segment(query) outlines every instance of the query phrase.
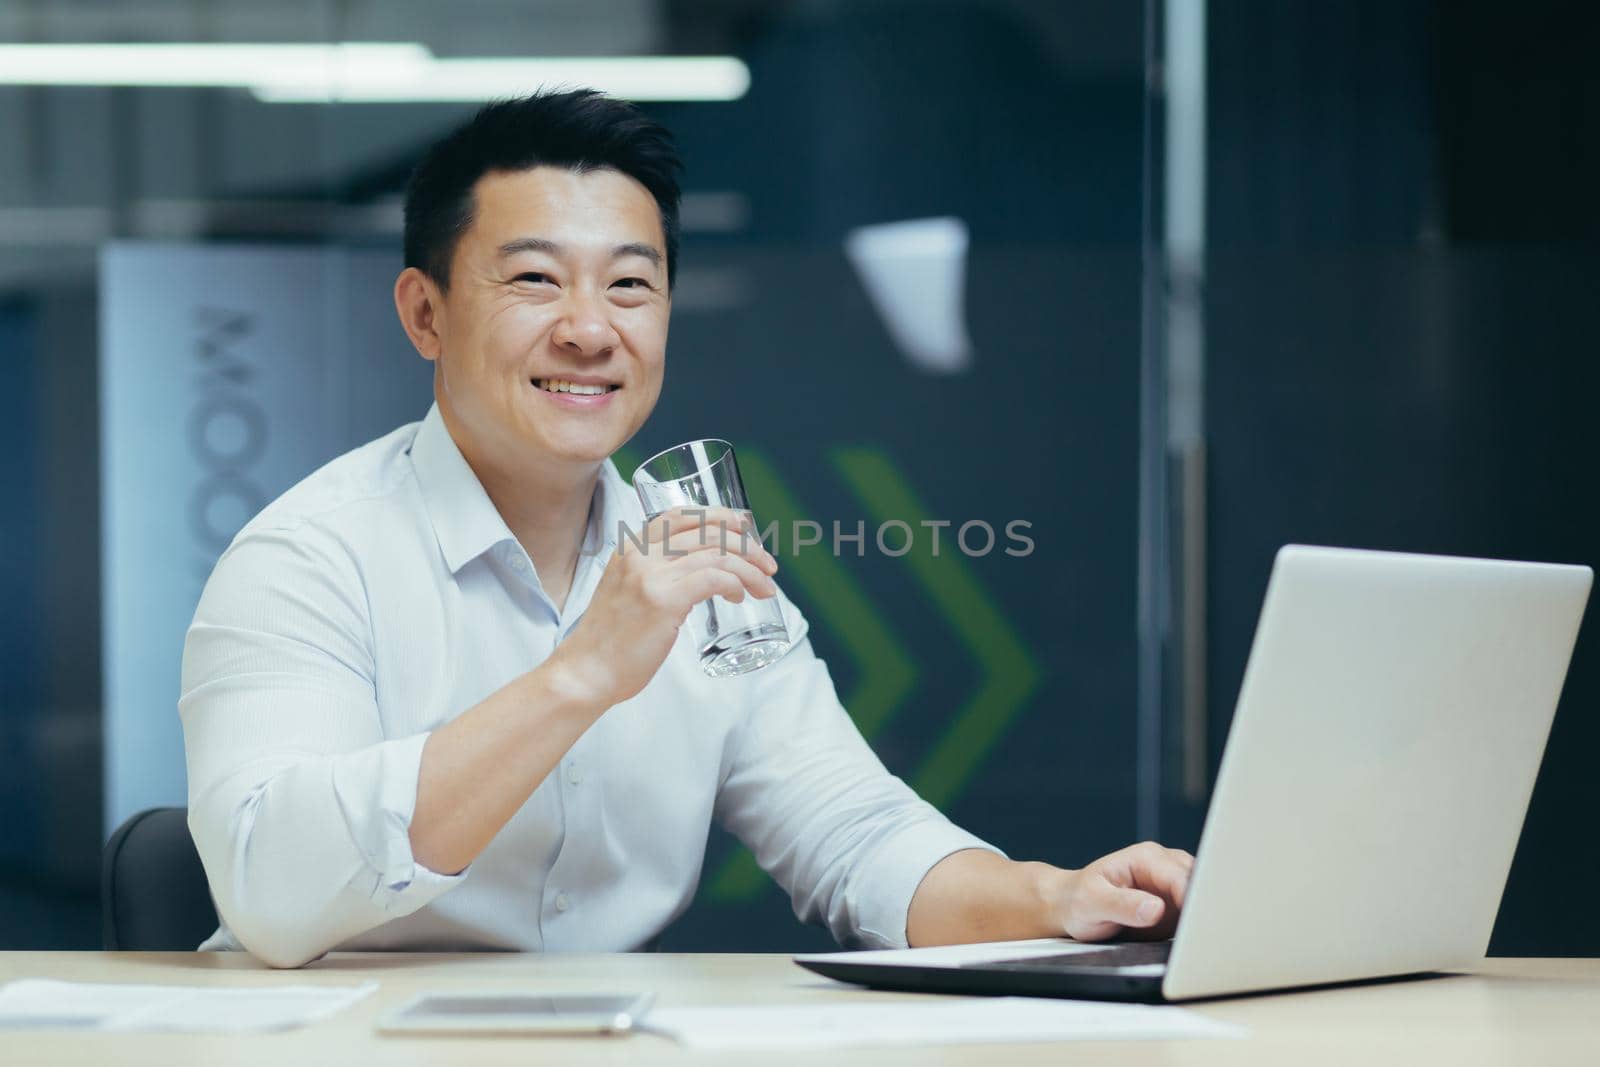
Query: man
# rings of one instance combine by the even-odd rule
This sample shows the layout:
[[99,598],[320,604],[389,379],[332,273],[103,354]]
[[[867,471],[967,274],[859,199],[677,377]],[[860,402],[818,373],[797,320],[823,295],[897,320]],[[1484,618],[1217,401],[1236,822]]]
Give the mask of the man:
[[[335,948],[629,950],[648,945],[691,902],[713,817],[747,843],[807,920],[825,922],[841,943],[898,946],[1069,934],[1083,938],[1171,932],[1192,858],[1152,844],[1134,846],[1075,871],[1012,861],[948,822],[882,767],[854,728],[806,637],[807,622],[772,581],[778,564],[729,511],[671,512],[649,522],[608,457],[644,424],[661,391],[677,250],[678,162],[668,133],[629,105],[583,90],[493,104],[434,147],[421,162],[406,194],[405,267],[393,293],[400,318],[418,353],[435,364],[434,405],[425,418],[329,463],[264,510],[236,538],[211,575],[186,641],[181,704],[189,771],[191,825],[224,926],[204,947],[244,947],[273,966],[297,966]],[[680,625],[693,605],[713,596],[778,598],[795,646],[780,662],[735,680],[705,677]]]

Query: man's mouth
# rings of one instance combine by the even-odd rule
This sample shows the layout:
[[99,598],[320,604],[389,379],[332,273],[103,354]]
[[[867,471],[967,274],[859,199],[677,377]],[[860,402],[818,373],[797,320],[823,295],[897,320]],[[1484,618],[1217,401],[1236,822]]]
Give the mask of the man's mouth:
[[585,384],[557,378],[547,378],[545,379],[531,379],[537,387],[547,392],[566,393],[581,395],[600,395],[621,388],[617,383],[601,383]]

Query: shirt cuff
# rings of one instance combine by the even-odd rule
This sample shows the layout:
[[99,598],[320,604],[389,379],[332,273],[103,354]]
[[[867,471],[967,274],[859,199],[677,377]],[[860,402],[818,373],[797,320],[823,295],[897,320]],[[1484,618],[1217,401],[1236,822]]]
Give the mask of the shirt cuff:
[[919,886],[930,870],[947,856],[962,850],[979,849],[1007,858],[1002,851],[940,817],[937,821],[924,822],[901,831],[873,854],[867,865],[867,884],[858,904],[857,925],[864,948],[908,948],[907,921],[910,904]]
[[415,861],[409,834],[415,807],[422,752],[430,734],[425,733],[381,743],[338,758],[334,773],[334,790],[349,830],[371,872],[371,898],[393,919],[412,913],[463,881],[471,867],[453,875],[440,874]]

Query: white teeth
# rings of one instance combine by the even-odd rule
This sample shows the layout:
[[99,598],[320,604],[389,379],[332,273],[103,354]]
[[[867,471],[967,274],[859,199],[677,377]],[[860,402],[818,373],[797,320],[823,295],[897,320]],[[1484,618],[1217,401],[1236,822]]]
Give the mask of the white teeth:
[[547,391],[571,393],[581,395],[598,395],[608,392],[611,387],[603,384],[590,385],[573,383],[565,380],[555,379],[538,380],[539,387]]

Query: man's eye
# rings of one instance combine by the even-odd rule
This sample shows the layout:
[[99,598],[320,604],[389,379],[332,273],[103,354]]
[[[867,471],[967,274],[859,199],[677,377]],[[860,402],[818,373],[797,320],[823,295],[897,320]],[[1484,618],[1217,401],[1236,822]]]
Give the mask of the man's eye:
[[547,275],[539,272],[525,272],[516,276],[515,281],[525,281],[535,283],[546,282],[550,280]]
[[650,288],[649,284],[645,279],[634,277],[622,279],[613,284],[630,288]]

